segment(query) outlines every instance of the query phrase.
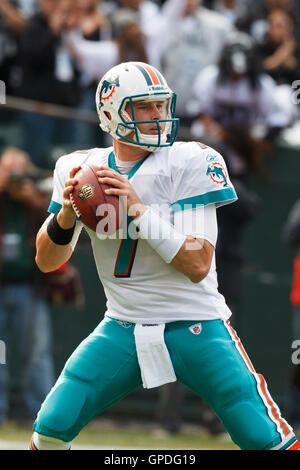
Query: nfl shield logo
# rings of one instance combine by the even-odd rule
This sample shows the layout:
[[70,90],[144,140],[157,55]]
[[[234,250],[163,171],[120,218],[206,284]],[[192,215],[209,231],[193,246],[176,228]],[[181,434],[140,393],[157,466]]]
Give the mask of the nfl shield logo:
[[94,196],[95,188],[89,183],[87,183],[80,187],[78,191],[78,196],[81,201],[84,202]]
[[196,335],[200,334],[202,330],[202,326],[201,323],[200,323],[193,325],[189,327],[189,329],[192,333]]

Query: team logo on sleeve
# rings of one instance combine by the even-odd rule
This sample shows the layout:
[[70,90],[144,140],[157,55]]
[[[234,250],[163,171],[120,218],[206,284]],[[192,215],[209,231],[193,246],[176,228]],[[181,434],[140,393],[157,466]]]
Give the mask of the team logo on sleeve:
[[224,167],[221,163],[215,161],[210,164],[207,169],[206,175],[209,176],[212,181],[218,184],[223,184],[223,188],[229,186],[227,181],[228,177],[227,173]]

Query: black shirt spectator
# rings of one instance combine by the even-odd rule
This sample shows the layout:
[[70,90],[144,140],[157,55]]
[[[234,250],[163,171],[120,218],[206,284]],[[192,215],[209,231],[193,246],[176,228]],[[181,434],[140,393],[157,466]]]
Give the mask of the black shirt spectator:
[[[62,45],[61,34],[66,26],[68,19],[69,12],[61,10],[56,0],[41,0],[40,5],[41,11],[32,17],[29,21],[21,37],[21,52],[22,58],[23,80],[20,89],[20,95],[26,98],[35,100],[69,106],[75,106],[79,103],[80,89],[78,82],[78,73],[72,64],[71,59]],[[65,69],[65,75],[58,73],[58,69],[62,64],[58,61],[66,61],[64,65]]]
[[5,82],[7,94],[14,94],[14,90],[19,84],[20,75],[19,68],[19,39],[28,19],[21,11],[17,0],[2,0],[0,3],[0,79]]
[[258,49],[262,59],[262,64],[265,72],[272,76],[275,81],[279,84],[287,84],[291,85],[293,81],[299,79],[300,67],[300,50],[294,34],[294,26],[292,17],[286,11],[280,10],[273,10],[268,16],[268,29],[264,40]]

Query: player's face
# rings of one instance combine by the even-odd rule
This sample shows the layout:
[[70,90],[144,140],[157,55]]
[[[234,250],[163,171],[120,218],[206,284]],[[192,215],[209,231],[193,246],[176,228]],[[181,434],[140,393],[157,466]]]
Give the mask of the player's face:
[[[139,102],[133,102],[134,115],[135,121],[150,121],[161,120],[166,119],[166,101],[143,101]],[[144,134],[153,135],[158,134],[158,129],[156,123],[148,123],[138,124],[137,126],[140,132]],[[126,110],[131,117],[132,117],[131,107],[128,103]],[[160,132],[163,132],[165,129],[165,123],[160,123]]]

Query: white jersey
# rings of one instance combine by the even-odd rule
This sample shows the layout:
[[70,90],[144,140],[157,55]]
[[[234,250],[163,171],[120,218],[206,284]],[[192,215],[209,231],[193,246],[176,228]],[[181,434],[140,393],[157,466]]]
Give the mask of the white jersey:
[[[186,276],[168,264],[153,250],[145,239],[125,239],[113,238],[99,239],[96,233],[85,227],[90,237],[98,273],[107,298],[107,315],[117,319],[137,323],[169,322],[181,320],[197,320],[228,319],[231,313],[218,289],[214,256],[209,274],[200,283],[194,283]],[[221,155],[211,148],[195,142],[177,142],[171,147],[160,149],[137,163],[128,176],[133,187],[143,204],[157,208],[162,217],[177,214],[195,207],[213,205],[217,207],[235,201],[237,197],[228,175],[225,163]],[[57,162],[54,174],[54,189],[49,211],[55,213],[61,208],[63,188],[72,168],[87,163],[102,166],[108,166],[117,170],[112,147],[105,149],[94,149],[63,156]]]

